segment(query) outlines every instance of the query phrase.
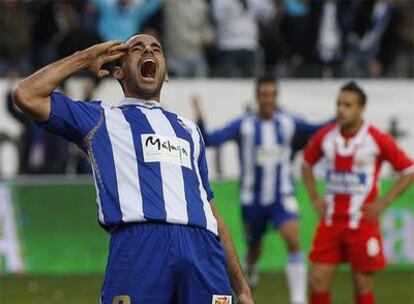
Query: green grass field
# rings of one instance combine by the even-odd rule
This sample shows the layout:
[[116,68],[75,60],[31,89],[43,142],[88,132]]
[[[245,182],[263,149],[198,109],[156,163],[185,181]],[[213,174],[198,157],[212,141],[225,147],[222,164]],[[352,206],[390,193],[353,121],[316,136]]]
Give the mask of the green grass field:
[[[4,277],[0,277],[0,304],[85,304],[98,303],[98,298],[100,286],[102,282],[102,276],[59,277],[61,276],[45,277],[8,276]],[[414,304],[414,272],[382,272],[377,275],[375,291],[377,299],[377,304]],[[283,273],[275,274],[263,274],[259,285],[255,294],[256,304],[289,304],[287,286]],[[349,273],[340,271],[335,279],[333,286],[333,303],[338,304],[353,304],[353,299]],[[155,303],[136,303],[139,304],[157,304]]]
[[[99,292],[102,281],[102,275],[89,276],[90,273],[102,273],[106,265],[109,237],[97,225],[95,219],[95,206],[89,203],[94,200],[94,188],[90,185],[81,185],[77,187],[55,186],[32,186],[20,187],[14,190],[19,212],[19,228],[27,274],[23,276],[0,275],[0,304],[85,304],[98,303]],[[414,265],[406,257],[411,253],[409,245],[404,247],[399,237],[403,235],[409,238],[412,234],[409,221],[403,222],[406,218],[411,219],[414,192],[412,188],[404,194],[394,206],[393,210],[397,216],[392,226],[394,230],[384,233],[385,239],[392,233],[398,235],[392,243],[393,252],[401,256],[401,262],[390,265],[384,272],[377,274],[375,291],[377,298],[377,304],[414,304]],[[280,238],[274,231],[269,230],[265,237],[263,252],[259,265],[261,270],[265,272],[256,291],[256,304],[289,304],[287,284],[282,270],[287,258],[285,247]],[[237,200],[237,182],[221,182],[213,184],[216,195],[217,206],[231,232],[241,259],[244,257],[245,245],[239,207]],[[309,251],[317,218],[305,195],[302,184],[298,184],[298,199],[301,206],[301,239],[304,252]],[[350,275],[345,268],[338,273],[333,285],[333,304],[354,304],[353,300]],[[0,256],[0,274],[5,265]],[[391,185],[389,181],[384,184],[385,188]],[[133,304],[158,304],[158,303],[137,303]],[[53,199],[60,196],[58,202]],[[271,274],[268,271],[279,271]],[[404,217],[407,212],[410,216]]]

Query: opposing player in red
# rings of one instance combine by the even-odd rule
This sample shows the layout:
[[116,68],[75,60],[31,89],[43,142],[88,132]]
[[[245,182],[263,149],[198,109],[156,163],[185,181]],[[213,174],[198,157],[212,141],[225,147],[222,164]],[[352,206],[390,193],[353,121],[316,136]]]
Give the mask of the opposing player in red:
[[[373,292],[373,274],[384,267],[385,263],[379,223],[379,215],[397,196],[410,186],[414,179],[414,164],[389,135],[383,133],[362,118],[366,102],[366,96],[363,90],[353,81],[340,88],[337,104],[337,122],[322,128],[313,138],[304,152],[304,160],[302,171],[305,185],[311,200],[320,217],[310,256],[312,267],[310,277],[310,304],[330,304],[330,284],[338,265],[343,262],[348,262],[352,270],[356,304],[375,304]],[[377,199],[379,174],[382,162],[387,160],[401,175],[391,190],[381,198]],[[318,194],[312,168],[323,156],[327,159],[328,166],[326,176],[326,193],[324,199]]]

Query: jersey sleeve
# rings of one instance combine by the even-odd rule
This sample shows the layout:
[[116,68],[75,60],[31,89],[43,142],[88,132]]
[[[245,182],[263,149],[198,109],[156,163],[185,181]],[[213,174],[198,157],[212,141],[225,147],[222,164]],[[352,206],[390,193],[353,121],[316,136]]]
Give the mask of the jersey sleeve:
[[212,190],[211,189],[208,176],[208,169],[206,157],[206,151],[204,141],[201,135],[201,132],[198,130],[200,134],[200,153],[198,161],[198,165],[201,179],[203,188],[206,192],[208,201],[209,201],[214,198],[214,195]]
[[230,140],[234,140],[238,139],[240,135],[241,119],[239,119],[232,122],[226,126],[220,129],[218,129],[212,132],[207,132],[202,121],[199,122],[199,126],[205,142],[206,147],[213,146],[217,146],[225,142]]
[[63,94],[57,92],[51,93],[51,112],[48,120],[38,123],[38,125],[52,133],[63,137],[79,145],[82,145],[84,139],[88,134],[98,123],[102,110],[99,102],[85,102],[75,101]]
[[295,133],[297,133],[307,135],[312,135],[322,128],[328,124],[332,122],[332,120],[327,121],[322,123],[311,123],[306,120],[302,118],[293,116],[293,118],[295,126]]
[[323,155],[322,144],[323,139],[326,133],[323,128],[314,135],[309,143],[304,150],[303,154],[303,158],[305,162],[313,166],[315,164],[316,164]]
[[377,136],[376,135],[376,139],[380,149],[381,157],[385,160],[389,161],[393,167],[396,171],[402,174],[406,174],[414,172],[414,164],[413,160],[409,158],[405,152],[399,147],[394,139],[390,135],[386,134],[381,134]]

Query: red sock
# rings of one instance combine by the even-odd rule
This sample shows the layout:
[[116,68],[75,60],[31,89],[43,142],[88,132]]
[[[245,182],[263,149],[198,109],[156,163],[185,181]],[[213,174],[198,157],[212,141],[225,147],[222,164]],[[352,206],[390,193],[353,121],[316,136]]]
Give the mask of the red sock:
[[330,292],[323,292],[321,293],[312,293],[310,297],[310,304],[331,304],[331,301]]
[[356,297],[356,303],[359,304],[375,304],[375,301],[374,296],[372,292],[368,292],[370,293],[361,294],[357,294]]

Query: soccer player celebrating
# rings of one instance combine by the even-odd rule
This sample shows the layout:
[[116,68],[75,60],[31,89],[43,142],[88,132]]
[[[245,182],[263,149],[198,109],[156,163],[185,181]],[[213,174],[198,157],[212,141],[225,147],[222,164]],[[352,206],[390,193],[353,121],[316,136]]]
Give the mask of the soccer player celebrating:
[[258,105],[258,113],[249,113],[222,128],[210,133],[205,132],[202,109],[199,104],[195,102],[194,107],[199,120],[199,124],[207,146],[217,146],[229,140],[236,140],[239,147],[241,169],[240,178],[240,200],[248,247],[245,269],[252,287],[255,287],[258,281],[257,263],[261,250],[261,240],[269,223],[279,231],[287,246],[289,253],[286,271],[290,292],[291,302],[295,304],[306,303],[306,269],[304,257],[300,250],[299,237],[298,208],[294,193],[294,187],[290,169],[291,143],[295,133],[312,134],[324,125],[312,125],[287,113],[280,108],[277,101],[278,88],[274,78],[267,75],[256,82],[256,94]]
[[[414,181],[414,164],[398,146],[390,136],[383,133],[362,118],[366,102],[366,96],[363,90],[353,81],[341,87],[337,102],[337,122],[323,128],[315,135],[304,152],[303,179],[312,202],[320,217],[310,257],[313,264],[310,276],[310,304],[330,304],[330,284],[338,265],[343,261],[351,264],[355,293],[355,303],[360,304],[370,304],[375,303],[373,292],[373,273],[385,267],[379,222],[379,215],[391,202]],[[381,165],[384,160],[389,161],[401,175],[391,190],[380,199],[377,199],[378,189],[378,182]],[[326,157],[328,165],[326,176],[326,194],[323,199],[317,192],[312,166],[322,157]]]
[[[221,303],[232,304],[232,287],[240,303],[253,304],[249,287],[242,271],[228,232],[214,206],[212,192],[209,186],[204,144],[199,130],[194,123],[178,115],[165,110],[159,102],[161,88],[167,74],[164,54],[161,45],[154,37],[147,35],[135,35],[124,43],[111,41],[95,45],[47,66],[22,81],[14,91],[14,102],[34,119],[41,126],[76,143],[88,152],[93,169],[96,190],[99,223],[112,234],[107,268],[101,294],[101,304],[153,303],[214,304]],[[88,69],[99,77],[107,76],[110,72],[103,68],[104,64],[116,60],[118,64],[111,73],[120,83],[125,97],[118,106],[110,106],[102,102],[77,102],[66,96],[54,91],[61,81],[82,69]]]

